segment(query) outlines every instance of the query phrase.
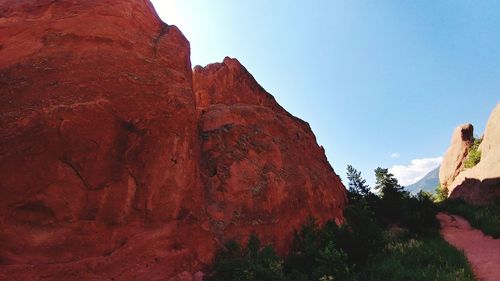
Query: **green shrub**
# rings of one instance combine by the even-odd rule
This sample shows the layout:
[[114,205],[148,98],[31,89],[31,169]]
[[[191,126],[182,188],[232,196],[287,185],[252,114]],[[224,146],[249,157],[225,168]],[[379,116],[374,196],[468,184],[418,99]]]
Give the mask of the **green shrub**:
[[345,222],[338,230],[335,234],[337,243],[340,249],[347,254],[349,262],[355,267],[363,266],[369,258],[383,248],[385,243],[383,231],[377,222],[375,215],[366,204],[360,203],[355,205],[350,205],[344,210]]
[[[242,247],[234,241],[227,243],[225,248],[217,254],[209,280],[246,281],[261,280],[266,281],[277,280],[305,281],[398,280],[456,280],[463,281],[474,280],[470,268],[463,254],[445,242],[437,231],[438,223],[436,219],[437,208],[431,195],[422,191],[416,196],[410,196],[387,169],[376,169],[377,185],[380,195],[372,193],[359,174],[354,168],[350,167],[350,181],[354,181],[349,204],[344,211],[345,222],[340,226],[331,221],[320,227],[312,218],[295,233],[290,253],[283,261],[275,252],[271,246],[262,247],[257,237],[251,236],[246,246]],[[479,222],[491,228],[496,222],[496,229],[500,228],[500,217],[495,221],[492,214],[500,214],[500,205],[478,210],[466,205],[445,202],[441,206],[447,204],[470,216],[477,217]]]
[[435,198],[434,202],[439,203],[445,201],[448,197],[448,190],[445,186],[444,188],[439,184],[436,189]]
[[434,203],[431,195],[424,192],[420,192],[414,197],[404,198],[403,203],[405,206],[404,211],[400,225],[408,229],[410,233],[417,234],[423,234],[433,232],[438,229],[439,225],[436,216],[438,209]]
[[321,279],[326,280],[333,278],[338,281],[349,280],[354,280],[352,275],[351,268],[348,264],[346,254],[338,245],[338,236],[341,230],[332,222],[327,222],[322,229],[316,223],[314,219],[312,219],[302,227],[301,230],[295,233],[292,247],[292,251],[285,264],[285,270],[290,280],[312,281],[316,281]]
[[270,246],[261,247],[259,239],[255,235],[251,235],[245,248],[242,248],[236,241],[230,241],[225,245],[225,249],[221,250],[216,256],[213,267],[213,272],[209,279],[215,281],[277,281],[286,280],[283,271],[283,260],[277,256],[273,248]]
[[373,258],[369,264],[359,273],[358,280],[363,281],[398,281],[402,280],[423,281],[431,280],[444,281],[454,280],[455,281],[473,281],[474,279],[470,266],[462,253],[447,243],[437,234],[413,239],[401,239],[389,243],[381,253]]
[[464,167],[467,168],[471,168],[478,164],[480,162],[481,158],[481,152],[479,148],[480,143],[481,145],[482,139],[475,139],[473,143],[469,149],[466,160],[464,162]]

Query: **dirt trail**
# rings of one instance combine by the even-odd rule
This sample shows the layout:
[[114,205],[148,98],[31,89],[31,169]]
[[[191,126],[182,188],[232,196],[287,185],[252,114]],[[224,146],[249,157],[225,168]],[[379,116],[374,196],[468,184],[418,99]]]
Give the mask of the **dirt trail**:
[[437,217],[441,225],[441,233],[446,241],[447,241],[455,247],[464,251],[469,261],[478,280],[487,281],[500,281],[500,239],[493,239],[492,237],[484,235],[481,231],[473,228],[470,225],[465,219],[459,216],[443,213],[439,213]]

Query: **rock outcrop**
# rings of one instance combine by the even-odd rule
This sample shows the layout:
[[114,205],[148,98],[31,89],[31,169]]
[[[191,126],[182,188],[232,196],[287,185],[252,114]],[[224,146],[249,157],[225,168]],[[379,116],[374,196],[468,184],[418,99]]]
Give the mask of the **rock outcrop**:
[[440,183],[443,188],[452,189],[452,183],[458,175],[464,168],[464,161],[468,155],[469,149],[472,144],[474,139],[473,132],[473,128],[472,124],[464,124],[456,127],[452,136],[451,144],[444,157],[440,167],[439,174]]
[[341,220],[346,190],[331,168],[308,125],[284,111],[236,60],[226,59],[221,63],[191,70],[189,42],[175,26],[166,25],[158,17],[148,0],[104,0],[100,1],[52,0],[0,0],[0,223],[0,280],[201,280],[203,271],[224,239],[243,239],[252,232],[257,232],[265,243],[276,243],[281,253],[285,252],[293,230],[313,215],[322,222],[329,219]]
[[[450,198],[461,198],[475,204],[482,204],[496,198],[500,197],[500,102],[492,112],[486,126],[482,142],[478,149],[481,151],[481,160],[476,166],[466,169],[463,164],[467,156],[468,148],[462,149],[469,144],[473,137],[468,137],[468,132],[466,137],[463,142],[456,141],[456,134],[462,127],[456,129],[452,142],[452,146],[448,151],[443,160],[443,165],[445,162],[449,165],[445,168],[441,165],[440,176],[441,185],[448,188]],[[472,126],[470,134],[472,135]],[[461,156],[454,158],[457,155]]]
[[344,198],[344,187],[328,163],[323,150],[317,145],[316,140],[308,124],[285,111],[253,78],[237,60],[226,58],[223,62],[194,69],[194,91],[200,111],[200,130],[202,153],[201,171],[206,194],[207,209],[210,220],[215,222],[213,230],[220,240],[230,237],[237,237],[245,234],[252,230],[267,241],[271,241],[282,254],[291,241],[288,234],[290,227],[298,229],[307,217],[323,218],[323,214],[338,214],[330,218],[340,222]]

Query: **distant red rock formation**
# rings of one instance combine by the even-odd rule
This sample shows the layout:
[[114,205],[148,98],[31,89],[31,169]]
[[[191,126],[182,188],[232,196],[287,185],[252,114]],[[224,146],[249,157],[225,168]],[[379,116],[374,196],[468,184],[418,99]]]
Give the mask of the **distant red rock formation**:
[[467,123],[459,126],[455,129],[451,140],[451,144],[446,153],[441,164],[439,173],[440,183],[443,188],[445,188],[453,190],[453,182],[460,172],[465,169],[464,162],[466,159],[470,148],[474,141],[473,130],[473,125]]
[[226,58],[222,63],[191,69],[189,43],[177,28],[161,22],[149,1],[0,0],[0,280],[13,280],[121,280],[201,280],[201,273],[211,261],[217,248],[227,239],[244,239],[252,232],[258,233],[264,243],[274,243],[281,253],[285,253],[293,232],[312,215],[323,222],[330,218],[341,222],[346,190],[331,167],[308,125],[287,112],[261,87],[238,61]]
[[471,168],[465,168],[464,163],[468,157],[469,149],[473,140],[473,128],[471,124],[463,125],[456,128],[452,140],[451,145],[446,154],[443,160],[440,171],[440,184],[448,189],[450,198],[460,198],[472,203],[481,204],[500,197],[500,102],[492,112],[487,123],[482,142],[479,147],[481,154],[481,160],[477,165]]

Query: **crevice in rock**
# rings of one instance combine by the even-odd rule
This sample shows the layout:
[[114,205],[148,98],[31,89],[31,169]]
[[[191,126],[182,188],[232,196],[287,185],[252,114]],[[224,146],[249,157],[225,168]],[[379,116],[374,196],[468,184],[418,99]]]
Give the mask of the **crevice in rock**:
[[119,244],[103,254],[103,256],[110,256],[114,254],[117,251],[122,248],[127,244],[128,240],[129,239],[125,238],[121,240]]
[[81,181],[87,190],[94,190],[90,184],[88,183],[80,172],[70,161],[63,159],[60,160],[60,161],[65,164],[73,170],[75,174]]
[[158,36],[155,37],[153,41],[153,53],[155,60],[158,56],[158,52],[159,44],[161,40],[165,35],[167,32],[169,28],[170,27],[166,24],[164,23],[163,22],[159,33]]

